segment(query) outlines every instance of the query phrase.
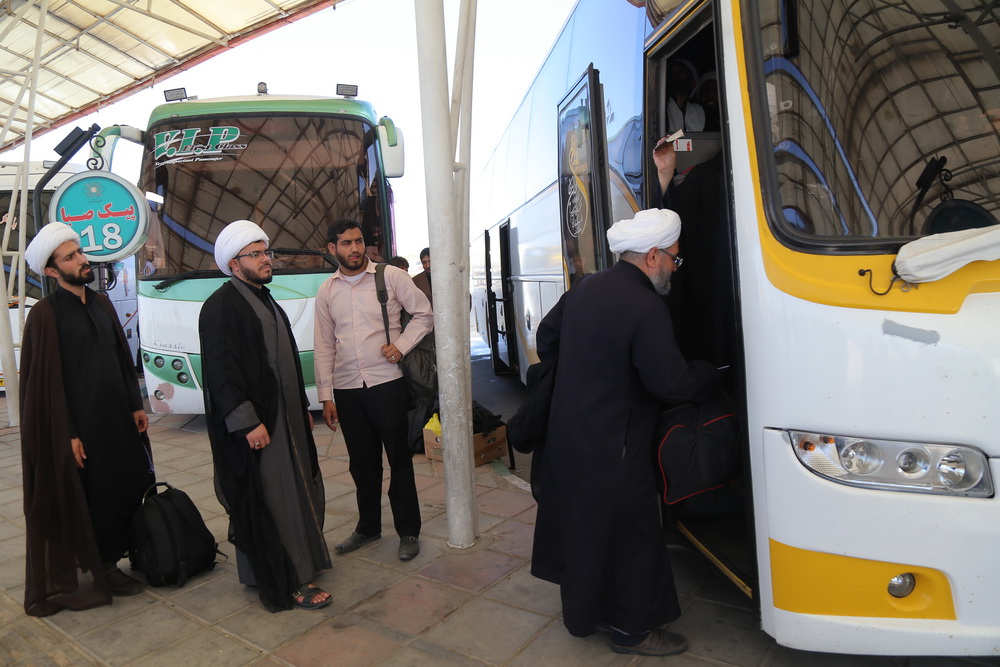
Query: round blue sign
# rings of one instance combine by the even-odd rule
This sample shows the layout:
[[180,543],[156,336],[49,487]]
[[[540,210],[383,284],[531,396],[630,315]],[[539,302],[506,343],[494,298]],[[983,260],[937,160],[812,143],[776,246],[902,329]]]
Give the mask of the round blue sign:
[[91,262],[114,262],[133,255],[144,242],[148,228],[149,206],[138,189],[122,177],[107,171],[84,171],[73,175],[58,188],[51,199],[48,217],[50,222],[59,221],[70,225],[81,238],[83,252]]

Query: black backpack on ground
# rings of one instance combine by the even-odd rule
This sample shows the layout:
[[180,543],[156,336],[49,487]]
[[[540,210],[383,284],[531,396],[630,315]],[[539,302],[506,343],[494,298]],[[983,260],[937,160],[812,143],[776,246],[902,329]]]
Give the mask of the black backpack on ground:
[[[187,494],[163,482],[151,485],[144,495],[143,501],[133,516],[133,533],[134,543],[130,556],[131,566],[145,574],[150,585],[156,587],[168,586],[175,589],[183,586],[191,576],[214,568],[216,554],[223,555],[196,507]],[[157,493],[157,487],[167,487],[164,491]]]

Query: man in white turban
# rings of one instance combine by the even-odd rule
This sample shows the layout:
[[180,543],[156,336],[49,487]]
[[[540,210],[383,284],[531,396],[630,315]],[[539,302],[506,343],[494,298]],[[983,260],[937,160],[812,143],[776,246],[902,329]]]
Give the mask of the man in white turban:
[[608,230],[607,235],[611,251],[646,273],[657,293],[664,296],[670,291],[670,275],[682,266],[683,260],[678,254],[678,242],[681,231],[681,220],[676,213],[668,209],[650,209],[637,212],[632,219],[618,221]]
[[236,547],[239,581],[255,587],[264,607],[273,612],[293,607],[316,609],[330,604],[331,596],[313,583],[316,576],[331,565],[323,533],[325,495],[312,429],[298,349],[287,316],[265,287],[273,278],[268,235],[255,223],[243,219],[229,224],[217,237],[214,256],[219,269],[232,277],[203,304],[199,324],[203,367],[205,407],[220,502],[228,511],[231,523],[230,539]]
[[660,524],[659,503],[650,452],[657,420],[664,406],[708,399],[717,380],[717,370],[708,363],[685,361],[674,340],[669,312],[662,296],[669,290],[670,277],[683,263],[677,252],[681,221],[672,210],[642,210],[631,219],[618,222],[607,231],[610,247],[621,259],[610,269],[586,277],[567,291],[539,325],[536,341],[540,360],[557,364],[541,473],[542,481],[533,547],[532,575],[560,585],[564,625],[573,636],[587,636],[599,629],[612,633],[611,648],[618,653],[661,656],[681,652],[687,647],[684,637],[660,628],[678,617],[680,611]]
[[66,608],[77,610],[110,603],[112,595],[134,595],[142,591],[142,584],[116,567],[131,545],[131,519],[146,490],[155,480],[146,428],[148,423],[135,374],[135,363],[113,305],[107,297],[88,288],[95,275],[80,246],[80,237],[66,224],[54,221],[42,228],[24,252],[31,271],[57,281],[55,290],[31,308],[25,326],[20,364],[22,462],[24,467],[24,503],[27,526],[27,571],[24,608],[29,615],[45,616]]
[[[258,250],[264,252],[269,247],[269,238],[260,226],[248,220],[238,220],[226,226],[218,236],[215,244],[214,259],[219,269],[228,276],[233,276],[233,267],[229,264],[245,248],[258,242],[263,243],[263,247]],[[237,262],[236,267],[240,266]]]

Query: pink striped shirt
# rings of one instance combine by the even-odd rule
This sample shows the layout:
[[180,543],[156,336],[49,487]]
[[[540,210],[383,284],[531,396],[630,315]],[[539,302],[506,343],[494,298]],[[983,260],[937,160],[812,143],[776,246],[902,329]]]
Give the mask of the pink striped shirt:
[[[399,366],[388,361],[380,350],[386,342],[382,313],[375,286],[375,262],[367,261],[362,278],[354,284],[347,281],[339,270],[320,286],[315,303],[314,358],[317,390],[319,401],[332,400],[332,389],[352,389],[381,384],[402,377]],[[384,275],[389,298],[387,303],[390,339],[404,356],[433,328],[433,314],[428,299],[415,285],[407,273],[395,267],[387,266]],[[404,333],[400,328],[400,311],[405,309],[412,317]]]

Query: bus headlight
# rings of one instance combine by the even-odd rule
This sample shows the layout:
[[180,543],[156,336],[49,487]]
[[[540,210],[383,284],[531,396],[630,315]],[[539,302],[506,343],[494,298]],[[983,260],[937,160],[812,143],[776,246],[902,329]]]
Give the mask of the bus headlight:
[[847,485],[897,491],[981,497],[991,497],[993,493],[992,481],[985,455],[975,447],[961,445],[907,442],[792,431],[787,431],[798,460],[808,469],[819,476]]

